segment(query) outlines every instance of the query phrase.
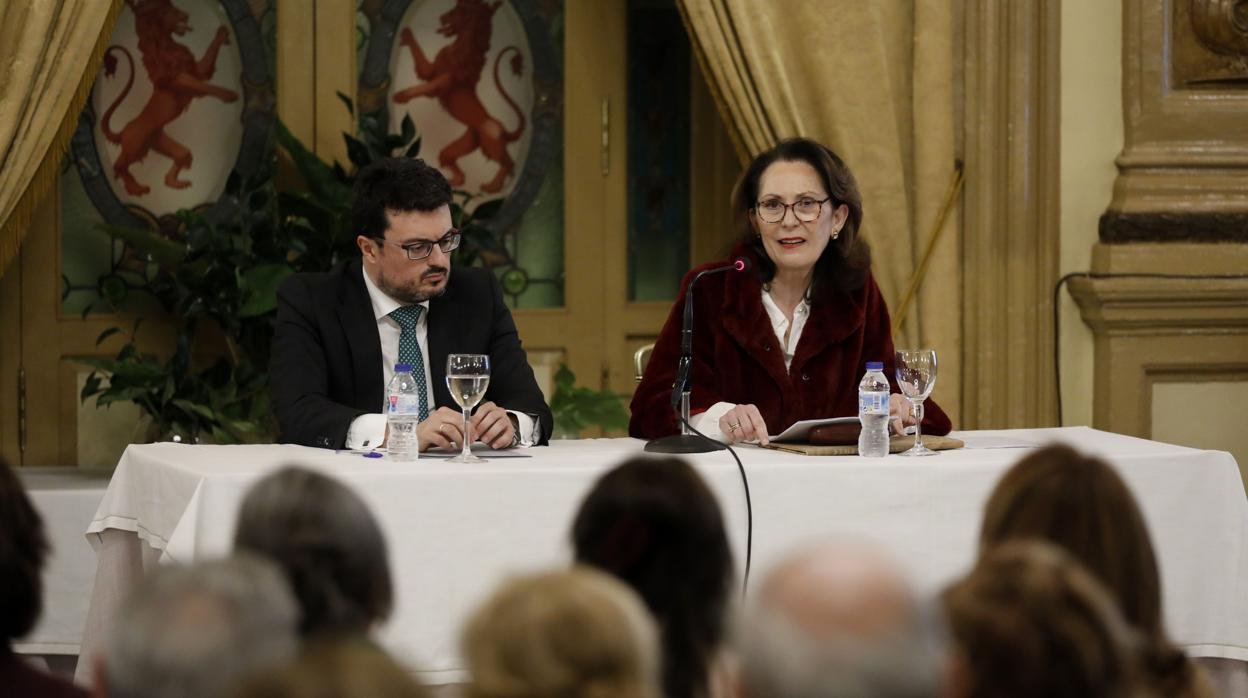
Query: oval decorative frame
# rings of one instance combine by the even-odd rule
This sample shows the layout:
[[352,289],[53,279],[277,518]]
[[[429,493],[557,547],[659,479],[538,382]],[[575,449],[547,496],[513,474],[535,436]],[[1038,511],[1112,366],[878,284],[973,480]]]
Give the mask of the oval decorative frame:
[[[506,233],[519,224],[522,216],[535,199],[554,158],[560,153],[562,106],[562,67],[536,0],[506,0],[519,16],[532,52],[534,106],[528,118],[533,130],[528,153],[514,186],[504,199],[497,213],[481,223],[494,234]],[[398,47],[397,39],[401,23],[413,0],[387,0],[372,14],[368,15],[371,29],[357,88],[357,101],[360,113],[378,114],[384,124],[389,122],[389,108],[386,97],[391,84],[390,66],[393,53]]]
[[[243,133],[232,170],[245,178],[258,173],[269,150],[268,144],[275,111],[274,85],[259,22],[252,12],[248,0],[217,0],[229,20],[237,45],[242,68],[243,106],[242,119]],[[120,226],[147,228],[169,232],[179,224],[172,214],[156,216],[139,206],[122,202],[108,182],[95,137],[96,112],[93,103],[89,100],[78,121],[71,143],[71,152],[85,191],[105,222]],[[222,195],[217,201],[198,206],[195,210],[211,222],[223,221],[238,204],[226,195]]]

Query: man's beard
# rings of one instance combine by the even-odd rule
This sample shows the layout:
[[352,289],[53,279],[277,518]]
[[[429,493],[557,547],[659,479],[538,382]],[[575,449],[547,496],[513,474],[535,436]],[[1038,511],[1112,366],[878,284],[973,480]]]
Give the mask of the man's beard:
[[[419,279],[397,284],[393,283],[379,267],[378,271],[377,286],[383,293],[397,301],[406,305],[414,305],[444,294],[450,277],[450,267],[430,267],[424,271]],[[444,274],[444,279],[440,287],[436,287],[432,289],[422,289],[422,283],[425,277],[437,273]]]

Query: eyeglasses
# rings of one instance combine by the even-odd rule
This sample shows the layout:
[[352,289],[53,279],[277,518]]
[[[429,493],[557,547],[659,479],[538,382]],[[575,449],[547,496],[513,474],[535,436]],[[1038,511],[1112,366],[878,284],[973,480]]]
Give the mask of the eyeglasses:
[[435,243],[443,253],[449,253],[458,248],[460,244],[462,235],[458,229],[451,229],[442,237],[435,241],[422,240],[408,243],[399,243],[379,238],[372,238],[377,242],[398,247],[404,250],[408,259],[414,261],[422,260],[430,256]]
[[783,221],[788,208],[792,208],[796,219],[801,222],[813,222],[820,216],[823,204],[831,200],[831,197],[819,200],[808,197],[803,197],[791,204],[786,204],[778,198],[771,198],[758,202],[755,207],[755,212],[762,221],[769,223],[777,223]]

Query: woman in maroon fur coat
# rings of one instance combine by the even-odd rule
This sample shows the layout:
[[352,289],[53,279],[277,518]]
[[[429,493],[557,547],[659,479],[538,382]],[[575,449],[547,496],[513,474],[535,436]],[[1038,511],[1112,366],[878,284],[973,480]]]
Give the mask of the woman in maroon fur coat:
[[[840,158],[827,147],[808,139],[788,139],[756,157],[736,185],[732,201],[735,225],[741,235],[732,256],[750,259],[750,270],[706,276],[695,286],[691,410],[693,427],[722,441],[766,441],[798,420],[857,415],[857,388],[868,361],[883,361],[893,394],[890,401],[894,429],[913,422],[908,403],[900,394],[895,379],[895,360],[888,309],[871,274],[869,246],[858,234],[862,218],[861,198],[855,180]],[[659,337],[631,404],[630,435],[650,439],[679,431],[669,402],[679,356],[683,306],[689,280],[700,270],[727,263],[718,261],[690,271]],[[952,429],[948,416],[931,400],[926,401],[922,433],[944,435]]]

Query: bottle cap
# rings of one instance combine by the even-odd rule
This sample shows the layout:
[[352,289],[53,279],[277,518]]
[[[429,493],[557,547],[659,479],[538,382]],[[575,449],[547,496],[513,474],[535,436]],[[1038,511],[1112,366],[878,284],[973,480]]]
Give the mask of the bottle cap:
[[411,372],[413,369],[412,365],[407,363],[397,363],[394,369],[396,373],[403,372]]
[[883,371],[883,363],[878,361],[867,361],[866,364],[866,371]]

